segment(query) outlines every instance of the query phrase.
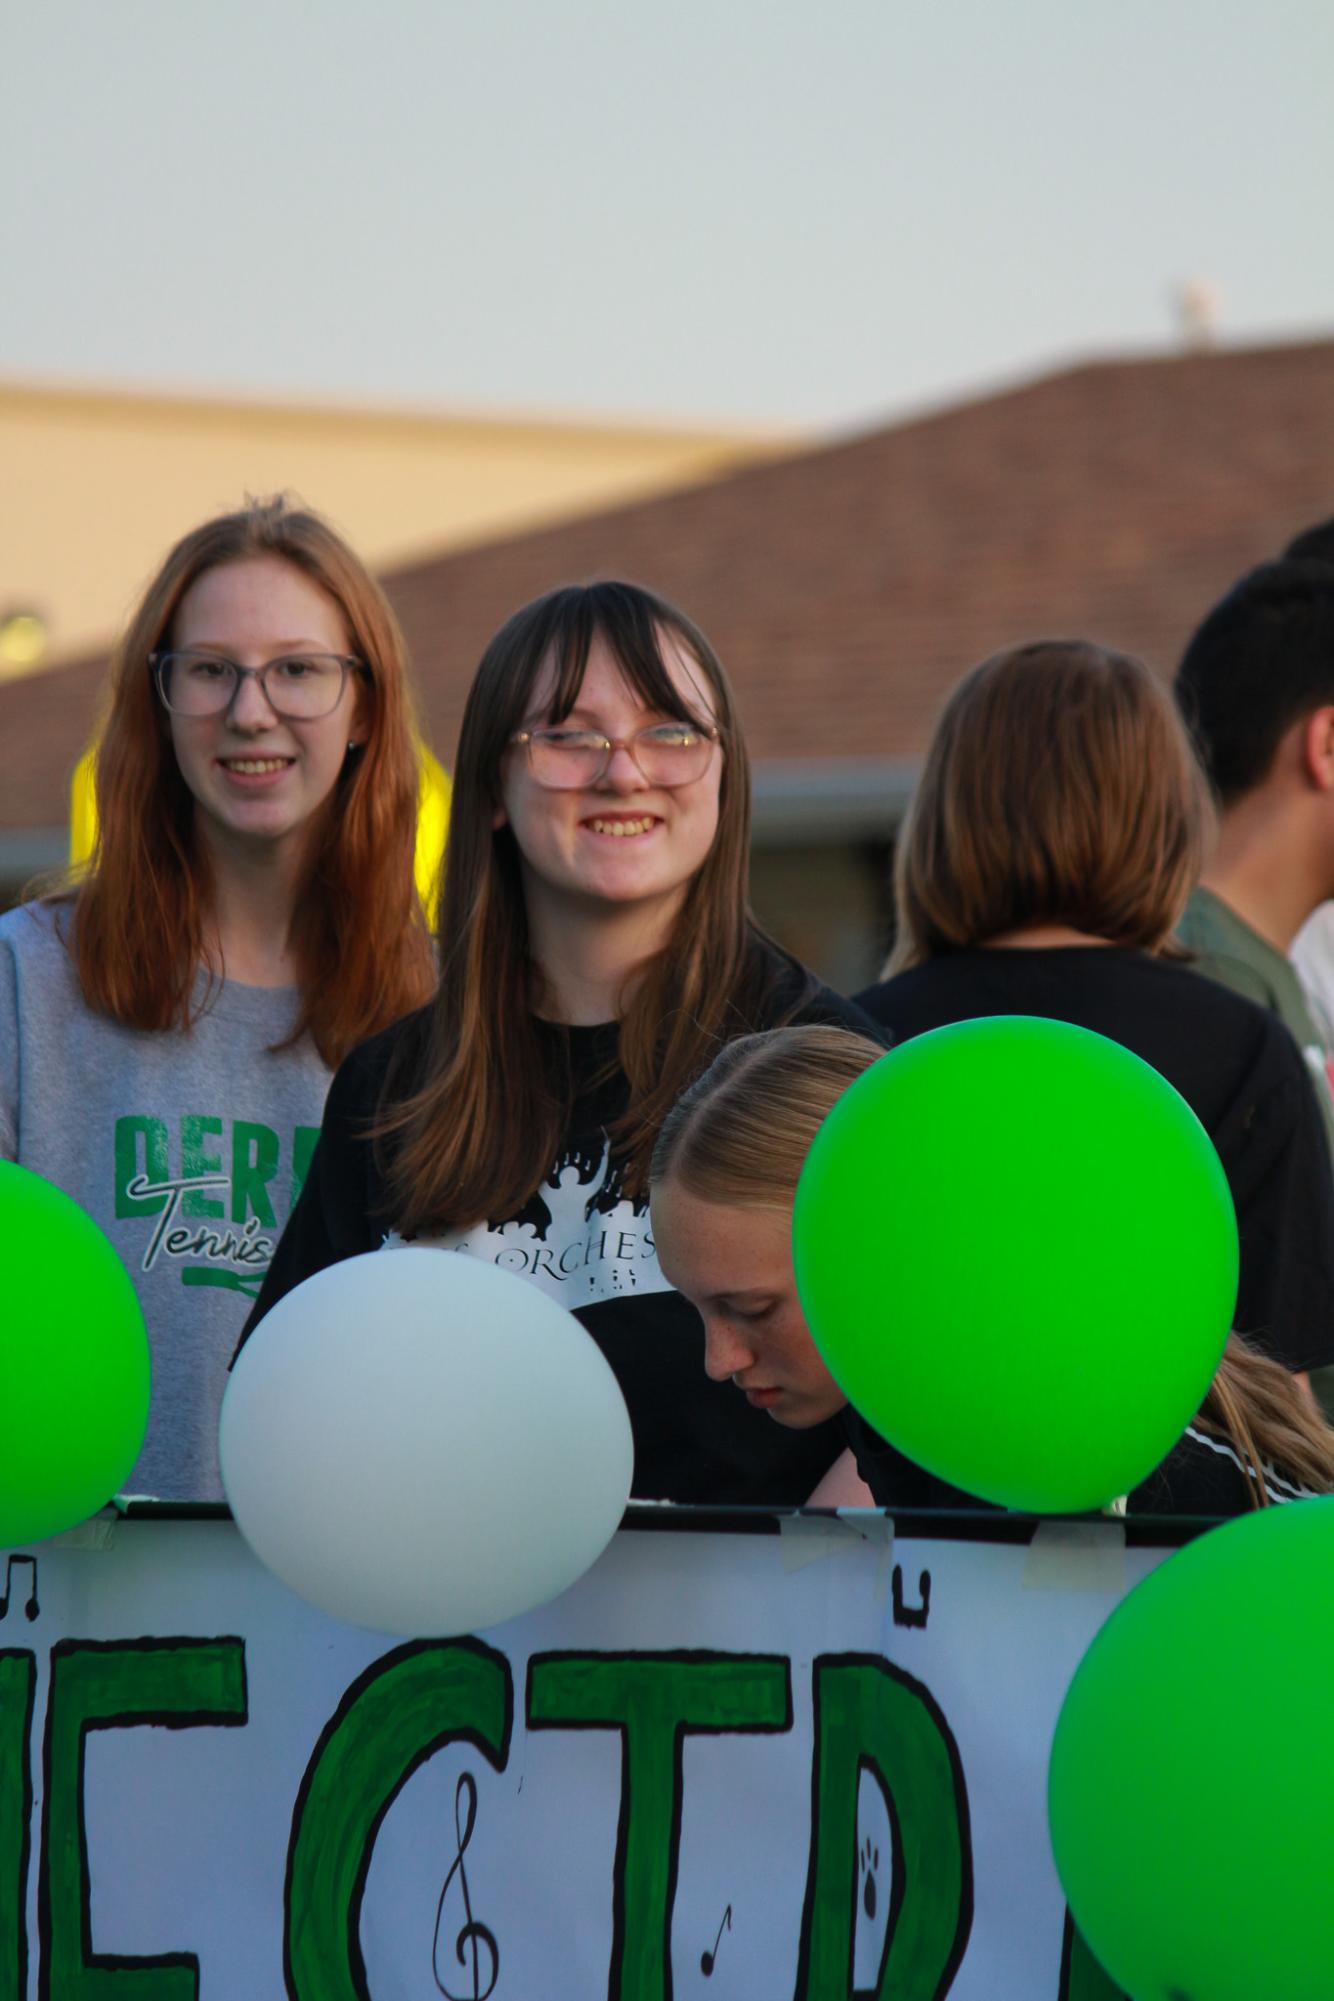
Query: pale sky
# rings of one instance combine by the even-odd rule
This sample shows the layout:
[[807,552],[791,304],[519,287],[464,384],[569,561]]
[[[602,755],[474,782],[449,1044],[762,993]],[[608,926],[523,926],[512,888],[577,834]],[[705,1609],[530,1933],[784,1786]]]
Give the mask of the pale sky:
[[1088,356],[1173,346],[1172,285],[1197,274],[1217,285],[1227,341],[1286,339],[1334,332],[1334,7],[1326,0],[1120,0],[935,0],[655,0],[0,0],[0,375],[446,408],[852,426]]

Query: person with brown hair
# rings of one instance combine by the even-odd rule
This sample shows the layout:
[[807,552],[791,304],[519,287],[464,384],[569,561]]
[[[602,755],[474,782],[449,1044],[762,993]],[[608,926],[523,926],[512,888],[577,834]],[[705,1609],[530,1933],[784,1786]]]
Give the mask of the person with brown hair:
[[1320,1371],[1334,1361],[1334,1182],[1317,1106],[1293,1038],[1271,1013],[1188,971],[1172,935],[1196,878],[1211,820],[1206,785],[1171,697],[1140,661],[1082,642],[1047,642],[1006,651],[973,670],[951,694],[929,747],[919,785],[899,840],[895,871],[899,932],[883,981],[860,996],[860,1004],[898,1040],[975,1015],[1027,1014],[1068,1020],[1121,1042],[1158,1069],[1194,1109],[1219,1152],[1232,1192],[1240,1230],[1241,1266],[1236,1324],[1253,1344],[1294,1372]]
[[350,1058],[333,1084],[321,1145],[250,1324],[308,1275],[343,1258],[409,1239],[467,1251],[523,1276],[578,1313],[608,1358],[626,1396],[636,1445],[636,1495],[699,1502],[790,1502],[804,1500],[843,1447],[835,1427],[787,1440],[701,1373],[699,1322],[662,1276],[647,1216],[648,1159],[660,1122],[679,1093],[730,1037],[793,1019],[829,1019],[871,1030],[857,1010],[820,986],[757,928],[748,910],[749,765],[726,673],[703,634],[679,611],[639,586],[608,582],[557,589],[518,611],[487,646],[468,697],[458,747],[442,900],[439,991],[432,1005]]
[[109,1233],[135,1281],[149,1325],[154,1392],[146,1443],[131,1476],[132,1490],[174,1499],[220,1499],[216,1419],[246,1301],[253,1299],[315,1142],[330,1073],[349,1049],[420,1002],[431,986],[430,942],[412,879],[418,758],[404,649],[386,600],[354,552],[316,515],[276,499],[207,521],[177,543],[147,587],[112,660],[108,706],[96,754],[97,844],[87,873],[61,893],[22,905],[0,921],[0,1152],[69,1191]]
[[[798,1431],[841,1417],[871,1499],[890,1508],[973,1507],[987,1505],[914,1464],[852,1412],[809,1333],[796,1287],[791,1242],[792,1209],[802,1165],[820,1127],[839,1097],[885,1051],[866,1038],[831,1027],[792,1027],[733,1041],[677,1103],[662,1126],[651,1165],[652,1219],[663,1267],[704,1318],[706,1368],[713,1381],[731,1382],[751,1406]],[[1125,1501],[1129,1513],[1227,1515],[1334,1489],[1334,1435],[1290,1374],[1231,1334],[1204,1405],[1167,1458]],[[886,1311],[892,1310],[892,1280],[886,1287]]]

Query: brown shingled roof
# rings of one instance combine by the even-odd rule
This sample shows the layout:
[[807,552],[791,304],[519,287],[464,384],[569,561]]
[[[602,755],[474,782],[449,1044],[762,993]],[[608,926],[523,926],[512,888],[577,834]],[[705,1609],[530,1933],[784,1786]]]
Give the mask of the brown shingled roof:
[[[416,661],[432,740],[450,755],[468,681],[484,642],[515,606],[558,582],[619,574],[650,585],[681,604],[709,634],[736,679],[752,749],[759,762],[915,757],[922,749],[946,688],[973,662],[1006,643],[1042,636],[1086,636],[1134,650],[1169,672],[1200,614],[1247,566],[1276,552],[1297,529],[1334,512],[1334,340],[1310,344],[1088,365],[925,418],[744,470],[671,495],[412,566],[386,578]],[[60,822],[67,774],[89,723],[96,670],[86,664],[0,688],[0,828]]]

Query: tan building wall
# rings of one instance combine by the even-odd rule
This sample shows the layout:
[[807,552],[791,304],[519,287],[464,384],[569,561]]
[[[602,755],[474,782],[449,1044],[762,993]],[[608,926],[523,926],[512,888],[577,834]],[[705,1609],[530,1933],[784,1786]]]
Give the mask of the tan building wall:
[[332,519],[374,567],[389,566],[656,494],[791,446],[781,439],[710,431],[243,403],[0,383],[0,620],[34,612],[45,625],[44,666],[103,647],[118,630],[141,585],[173,541],[193,524],[252,495],[290,489]]

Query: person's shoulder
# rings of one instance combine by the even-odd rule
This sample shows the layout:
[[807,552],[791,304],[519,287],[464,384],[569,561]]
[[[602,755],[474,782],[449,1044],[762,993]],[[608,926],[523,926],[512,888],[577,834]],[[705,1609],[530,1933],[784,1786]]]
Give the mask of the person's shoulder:
[[66,957],[73,906],[71,898],[57,897],[22,902],[0,915],[0,944],[17,959],[31,961]]
[[1262,969],[1250,959],[1228,950],[1192,949],[1188,970],[1205,984],[1221,987],[1257,1006],[1272,1012],[1278,1009],[1279,997],[1275,986]]
[[1264,981],[1242,962],[1238,962],[1238,979],[1221,978],[1208,969],[1211,962],[1202,955],[1176,956],[1137,951],[1117,954],[1121,978],[1140,985],[1152,1001],[1166,1003],[1172,1000],[1188,1005],[1197,1016],[1206,1011],[1221,1026],[1256,1035],[1273,1026],[1276,1017]]
[[387,1094],[407,1095],[413,1087],[427,1045],[433,1006],[429,1002],[352,1049],[339,1065],[330,1094],[330,1104],[344,1112],[373,1111]]
[[1306,1076],[1307,1066],[1299,1044],[1281,1014],[1261,992],[1246,990],[1241,983],[1202,975],[1203,968],[1182,960],[1145,956],[1142,980],[1165,1000],[1170,996],[1190,1005],[1192,1020],[1220,1068],[1226,1050],[1232,1049],[1246,1068],[1257,1071]]
[[883,1044],[886,1040],[882,1027],[860,1006],[833,990],[799,961],[768,940],[757,940],[752,957],[753,996],[748,1011],[753,1018],[746,1024],[757,1031],[780,1026],[836,1026]]
[[912,1019],[924,993],[942,984],[941,966],[948,966],[949,961],[931,960],[902,970],[872,984],[854,996],[854,1004],[883,1026],[897,1030],[900,1019]]
[[1214,949],[1233,937],[1237,925],[1226,903],[1211,890],[1198,883],[1191,893],[1176,925],[1175,934],[1181,943],[1193,950]]
[[882,1034],[899,1041],[980,1013],[1024,1011],[1014,1003],[1013,988],[1033,968],[1016,963],[1019,954],[987,952],[979,948],[969,947],[905,967],[858,993],[854,1002],[880,1025]]
[[[1176,1515],[1226,1519],[1247,1513],[1258,1504],[1253,1485],[1255,1470],[1230,1441],[1190,1425],[1161,1465],[1127,1497],[1127,1513],[1134,1515]],[[1275,1505],[1310,1497],[1310,1491],[1268,1463],[1262,1463],[1258,1473],[1268,1504]]]
[[64,1016],[82,1004],[74,962],[68,946],[73,906],[69,899],[46,899],[21,904],[0,915],[0,967],[4,971],[3,988],[8,1004]]
[[1311,1074],[1301,1048],[1282,1016],[1262,1000],[1212,976],[1202,977],[1199,967],[1180,959],[1137,953],[1122,972],[1122,996],[1129,1005],[1132,983],[1141,1033],[1130,1039],[1192,1102],[1220,1149],[1238,1142],[1255,1143],[1263,1126],[1286,1127],[1310,1096]]
[[1189,955],[1183,963],[1194,973],[1272,1011],[1281,1009],[1282,1003],[1274,975],[1275,965],[1281,966],[1281,956],[1215,893],[1201,886],[1196,888],[1176,928],[1176,939]]
[[810,993],[805,996],[792,1018],[794,1025],[839,1027],[883,1045],[889,1040],[882,1025],[856,1003],[817,981]]

